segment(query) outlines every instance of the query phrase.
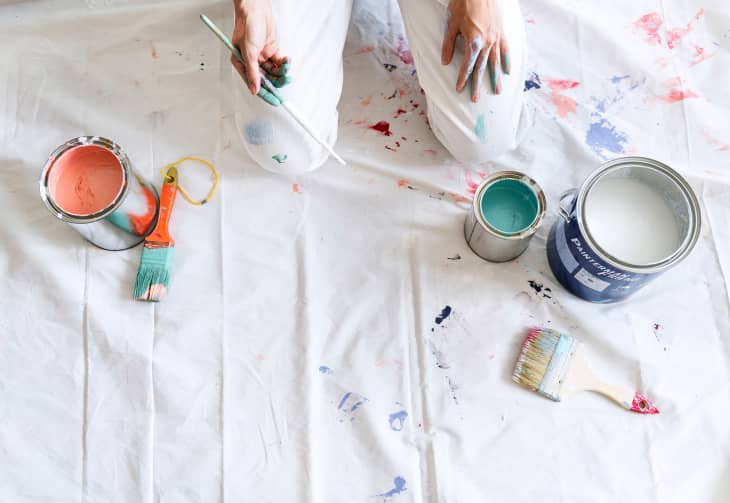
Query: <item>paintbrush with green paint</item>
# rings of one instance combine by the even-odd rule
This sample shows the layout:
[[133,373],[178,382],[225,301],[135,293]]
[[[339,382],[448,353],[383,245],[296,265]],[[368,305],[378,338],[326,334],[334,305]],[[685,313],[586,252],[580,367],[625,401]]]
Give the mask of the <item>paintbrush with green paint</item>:
[[171,268],[174,256],[174,241],[169,233],[168,226],[177,192],[178,171],[175,166],[169,168],[166,172],[161,192],[159,215],[157,223],[155,227],[145,240],[139,268],[135,283],[133,296],[136,300],[158,302],[164,297],[168,287]]
[[[276,107],[280,106],[308,133],[310,137],[327,150],[342,166],[347,164],[333,149],[330,145],[313,132],[311,127],[299,113],[292,108],[291,102],[286,102],[272,82],[264,76],[263,72],[259,71],[259,77],[261,83],[261,87],[258,96],[271,105]],[[200,18],[205,25],[215,34],[232,53],[234,57],[243,63],[245,69],[245,63],[240,51],[222,31],[205,15],[201,13]],[[255,78],[255,76],[246,76],[249,78]]]

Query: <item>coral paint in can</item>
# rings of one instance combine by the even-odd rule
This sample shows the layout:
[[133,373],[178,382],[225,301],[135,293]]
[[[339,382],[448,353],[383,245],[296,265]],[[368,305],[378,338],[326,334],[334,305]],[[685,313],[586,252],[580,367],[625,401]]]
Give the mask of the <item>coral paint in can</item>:
[[98,247],[109,250],[123,250],[141,243],[154,226],[158,214],[159,200],[156,190],[136,173],[127,156],[118,145],[107,139],[95,136],[87,136],[71,140],[58,147],[49,157],[44,167],[39,181],[41,198],[51,213],[73,227],[86,239]]
[[602,303],[616,302],[628,297],[664,271],[677,264],[690,253],[698,239],[701,225],[701,216],[697,198],[686,180],[671,168],[655,160],[639,157],[624,157],[607,162],[587,178],[579,189],[566,192],[561,198],[560,215],[550,232],[547,245],[548,262],[555,276],[569,291],[588,301]]

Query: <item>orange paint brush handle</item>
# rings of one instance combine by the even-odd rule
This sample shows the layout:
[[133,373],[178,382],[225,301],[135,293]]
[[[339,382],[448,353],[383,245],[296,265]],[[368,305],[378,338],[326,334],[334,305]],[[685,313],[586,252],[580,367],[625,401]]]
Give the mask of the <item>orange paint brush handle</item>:
[[174,241],[170,235],[168,227],[177,192],[177,185],[178,175],[176,167],[170,167],[165,176],[165,181],[162,186],[160,198],[160,205],[158,221],[152,233],[147,237],[146,241],[151,241],[173,245]]

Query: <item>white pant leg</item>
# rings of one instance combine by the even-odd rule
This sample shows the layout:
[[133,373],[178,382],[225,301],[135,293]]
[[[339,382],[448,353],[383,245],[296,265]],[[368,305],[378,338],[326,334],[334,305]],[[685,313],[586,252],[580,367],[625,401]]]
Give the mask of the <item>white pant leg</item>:
[[[336,140],[338,119],[337,106],[342,91],[343,73],[342,53],[352,8],[352,0],[273,0],[275,24],[281,53],[291,58],[290,75],[293,81],[279,91],[285,100],[293,103],[300,114],[307,119],[315,133],[333,145]],[[313,170],[324,164],[329,154],[307,134],[281,107],[274,107],[251,95],[237,73],[232,69],[232,91],[235,97],[235,118],[240,138],[253,160],[263,168],[277,173],[294,174]]]
[[502,94],[493,95],[487,70],[483,78],[481,96],[478,103],[471,102],[470,84],[459,94],[454,90],[464,52],[458,48],[450,65],[444,67],[441,63],[441,50],[446,24],[446,6],[437,0],[400,0],[401,9],[420,84],[424,90],[427,101],[429,122],[435,135],[457,160],[467,163],[480,163],[493,159],[517,146],[530,122],[523,98],[524,77],[526,70],[526,39],[524,23],[517,0],[501,0],[500,6],[504,31],[510,47],[511,75],[502,75]]

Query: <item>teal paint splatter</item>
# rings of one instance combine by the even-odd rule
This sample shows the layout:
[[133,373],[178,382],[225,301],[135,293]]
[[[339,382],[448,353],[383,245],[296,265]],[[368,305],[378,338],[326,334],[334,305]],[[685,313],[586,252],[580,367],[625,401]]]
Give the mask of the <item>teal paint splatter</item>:
[[486,143],[486,134],[485,121],[484,114],[480,114],[477,119],[475,126],[474,131],[481,143]]
[[280,164],[285,162],[288,156],[286,155],[288,154],[276,154],[271,157]]

